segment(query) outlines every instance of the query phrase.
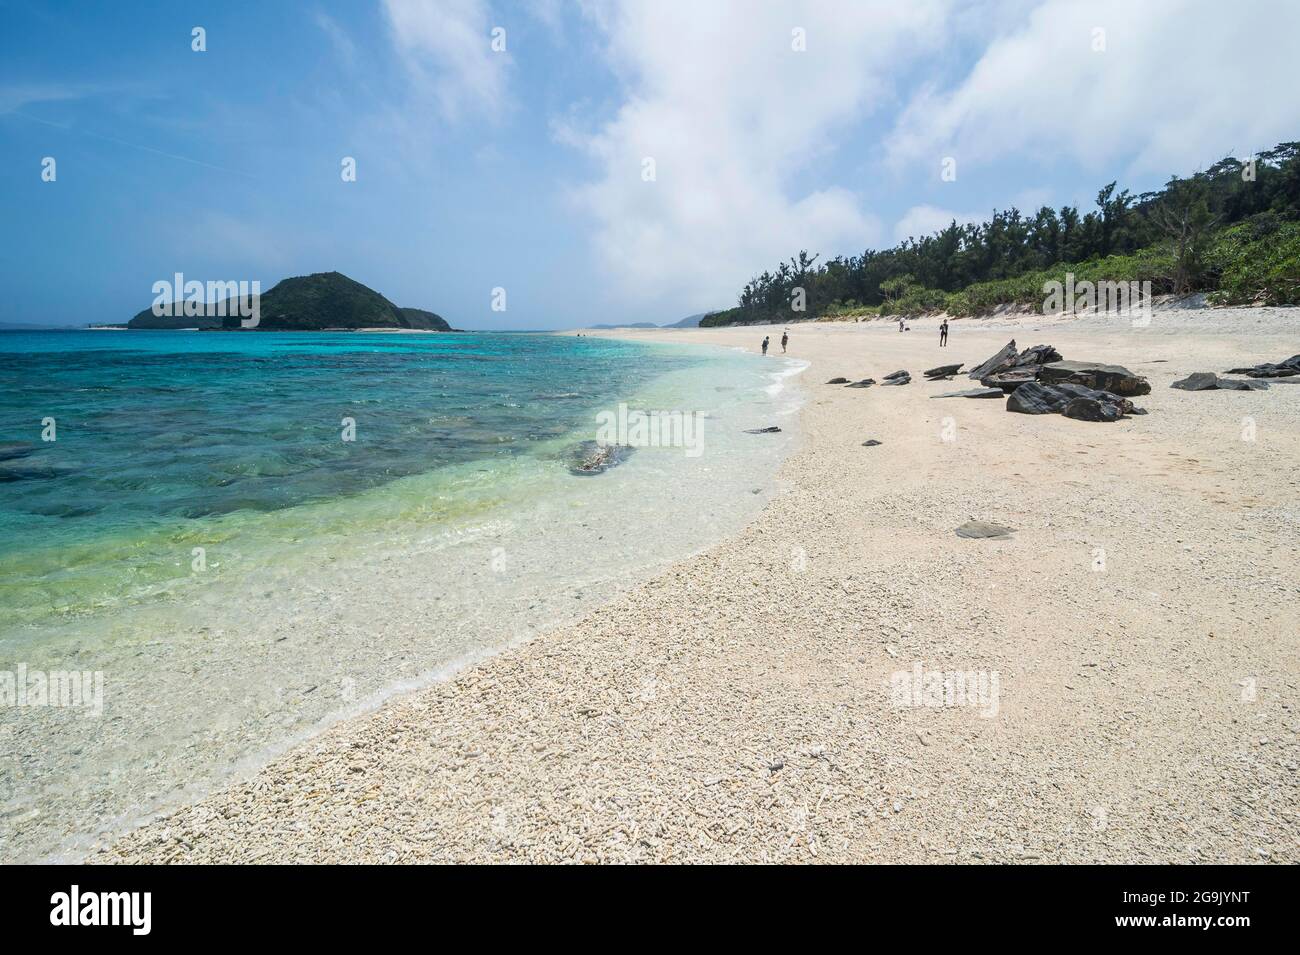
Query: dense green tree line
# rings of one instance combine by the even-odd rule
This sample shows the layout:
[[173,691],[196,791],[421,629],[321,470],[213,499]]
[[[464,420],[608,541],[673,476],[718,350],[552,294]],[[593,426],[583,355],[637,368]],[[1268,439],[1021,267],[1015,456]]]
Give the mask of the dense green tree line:
[[[737,307],[705,317],[702,325],[804,320],[858,310],[911,311],[982,303],[977,289],[1048,272],[1064,264],[1097,265],[1112,262],[1117,273],[1139,271],[1161,292],[1218,289],[1220,276],[1216,244],[1230,225],[1250,223],[1245,239],[1266,241],[1283,223],[1300,221],[1300,141],[1281,144],[1247,162],[1229,157],[1188,178],[1172,177],[1162,190],[1135,195],[1112,182],[1098,192],[1095,210],[1043,207],[1030,216],[1013,207],[980,224],[952,225],[932,235],[907,240],[892,248],[820,262],[805,251],[750,280],[740,293]],[[952,299],[967,289],[977,294]],[[1128,280],[1131,275],[1115,274],[1113,280]],[[1013,285],[1023,297],[1024,282]]]

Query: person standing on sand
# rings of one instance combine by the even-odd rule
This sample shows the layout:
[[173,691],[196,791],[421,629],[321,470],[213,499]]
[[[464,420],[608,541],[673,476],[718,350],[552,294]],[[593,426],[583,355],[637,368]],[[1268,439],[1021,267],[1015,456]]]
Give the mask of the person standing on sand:
[[946,317],[940,325],[940,347],[946,347],[948,335],[948,322]]
[[904,319],[900,317],[899,322],[899,329],[900,333],[904,331]]
[[789,338],[788,331],[783,333],[781,341],[782,352],[785,354]]
[[765,336],[762,342],[761,349],[762,347],[762,354],[765,356],[767,353],[769,345],[769,337]]

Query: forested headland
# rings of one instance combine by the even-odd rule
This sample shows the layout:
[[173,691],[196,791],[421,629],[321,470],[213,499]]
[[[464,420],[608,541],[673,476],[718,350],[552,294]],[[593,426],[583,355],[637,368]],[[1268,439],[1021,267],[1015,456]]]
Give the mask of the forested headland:
[[892,248],[823,260],[805,251],[751,279],[739,293],[737,307],[706,315],[701,326],[945,312],[953,316],[981,314],[1002,305],[1043,306],[1045,284],[1073,273],[1077,281],[1150,282],[1154,294],[1208,293],[1211,304],[1300,305],[1300,142],[1287,142],[1247,160],[1229,157],[1187,178],[1172,177],[1162,189],[1136,195],[1112,182],[1098,192],[1095,210],[1044,207],[1029,216],[1015,208],[994,212],[990,220],[977,224],[952,224],[932,235],[908,239]]

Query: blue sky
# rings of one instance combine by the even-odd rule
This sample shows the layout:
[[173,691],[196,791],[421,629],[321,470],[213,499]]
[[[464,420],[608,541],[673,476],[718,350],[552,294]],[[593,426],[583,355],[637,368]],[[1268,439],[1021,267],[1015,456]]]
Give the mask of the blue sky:
[[[890,245],[903,235],[986,215],[993,207],[1090,204],[1099,186],[1113,179],[1139,191],[1214,162],[1300,137],[1300,100],[1292,94],[1300,5],[1283,1],[971,0],[772,2],[495,2],[484,0],[217,3],[0,1],[0,282],[0,322],[66,323],[123,321],[152,302],[152,284],[177,272],[198,280],[261,280],[264,291],[284,276],[338,269],[403,305],[433,309],[464,328],[555,328],[604,322],[667,321],[731,303],[747,278],[804,247],[828,255]],[[506,289],[507,311],[490,310],[493,288]],[[342,181],[341,161],[356,158],[356,182]],[[43,158],[56,159],[56,181],[41,181]],[[206,30],[206,52],[191,50],[194,27]],[[956,181],[939,176],[945,157],[956,159]],[[505,51],[491,49],[496,27],[504,29]]]

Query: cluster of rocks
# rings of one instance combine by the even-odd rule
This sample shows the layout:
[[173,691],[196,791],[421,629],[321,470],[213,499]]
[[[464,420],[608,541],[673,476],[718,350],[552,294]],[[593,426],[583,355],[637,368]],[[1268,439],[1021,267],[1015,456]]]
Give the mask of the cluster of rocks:
[[836,377],[827,381],[826,384],[833,385],[841,385],[851,388],[866,388],[876,384],[875,379],[867,378],[851,382],[848,378],[842,377]]
[[1027,414],[1059,414],[1073,419],[1098,422],[1115,421],[1129,414],[1145,414],[1145,410],[1137,408],[1126,398],[1107,391],[1073,383],[1047,384],[1040,381],[1030,381],[1018,388],[1008,396],[1007,410]]
[[[829,380],[825,383],[832,385],[842,385],[848,388],[867,388],[877,384],[876,380],[872,378],[866,378],[852,382],[848,379],[843,377],[837,377]],[[892,385],[905,385],[911,382],[910,373],[904,370],[899,370],[883,377],[880,384],[885,386]]]
[[1190,391],[1223,390],[1238,390],[1242,391],[1263,390],[1269,388],[1265,381],[1255,380],[1231,379],[1221,378],[1213,372],[1196,372],[1184,379],[1171,383],[1171,387],[1176,389]]
[[1171,384],[1172,388],[1189,391],[1229,390],[1242,391],[1268,390],[1269,384],[1268,379],[1273,383],[1300,383],[1300,353],[1277,363],[1264,363],[1253,366],[1229,369],[1226,374],[1244,374],[1250,380],[1223,378],[1212,372],[1197,372]]
[[633,447],[625,445],[603,444],[593,440],[587,440],[579,443],[569,450],[570,465],[569,472],[576,476],[593,476],[601,474],[626,460],[635,451]]
[[1036,380],[1039,372],[1046,364],[1062,360],[1062,355],[1049,345],[1037,345],[1018,352],[1015,340],[1011,340],[1004,348],[968,373],[970,378],[979,380],[985,387],[997,387],[1009,393],[1028,381]]
[[1243,374],[1251,378],[1287,378],[1300,375],[1300,353],[1278,363],[1264,363],[1251,367],[1229,369],[1226,374]]
[[1051,345],[1036,345],[1020,351],[1013,339],[997,353],[970,371],[968,376],[979,381],[984,388],[944,394],[936,397],[992,398],[1007,395],[1007,411],[1029,414],[1056,414],[1084,421],[1115,421],[1127,415],[1146,413],[1129,401],[1131,397],[1150,393],[1150,383],[1122,366],[1067,360]]

